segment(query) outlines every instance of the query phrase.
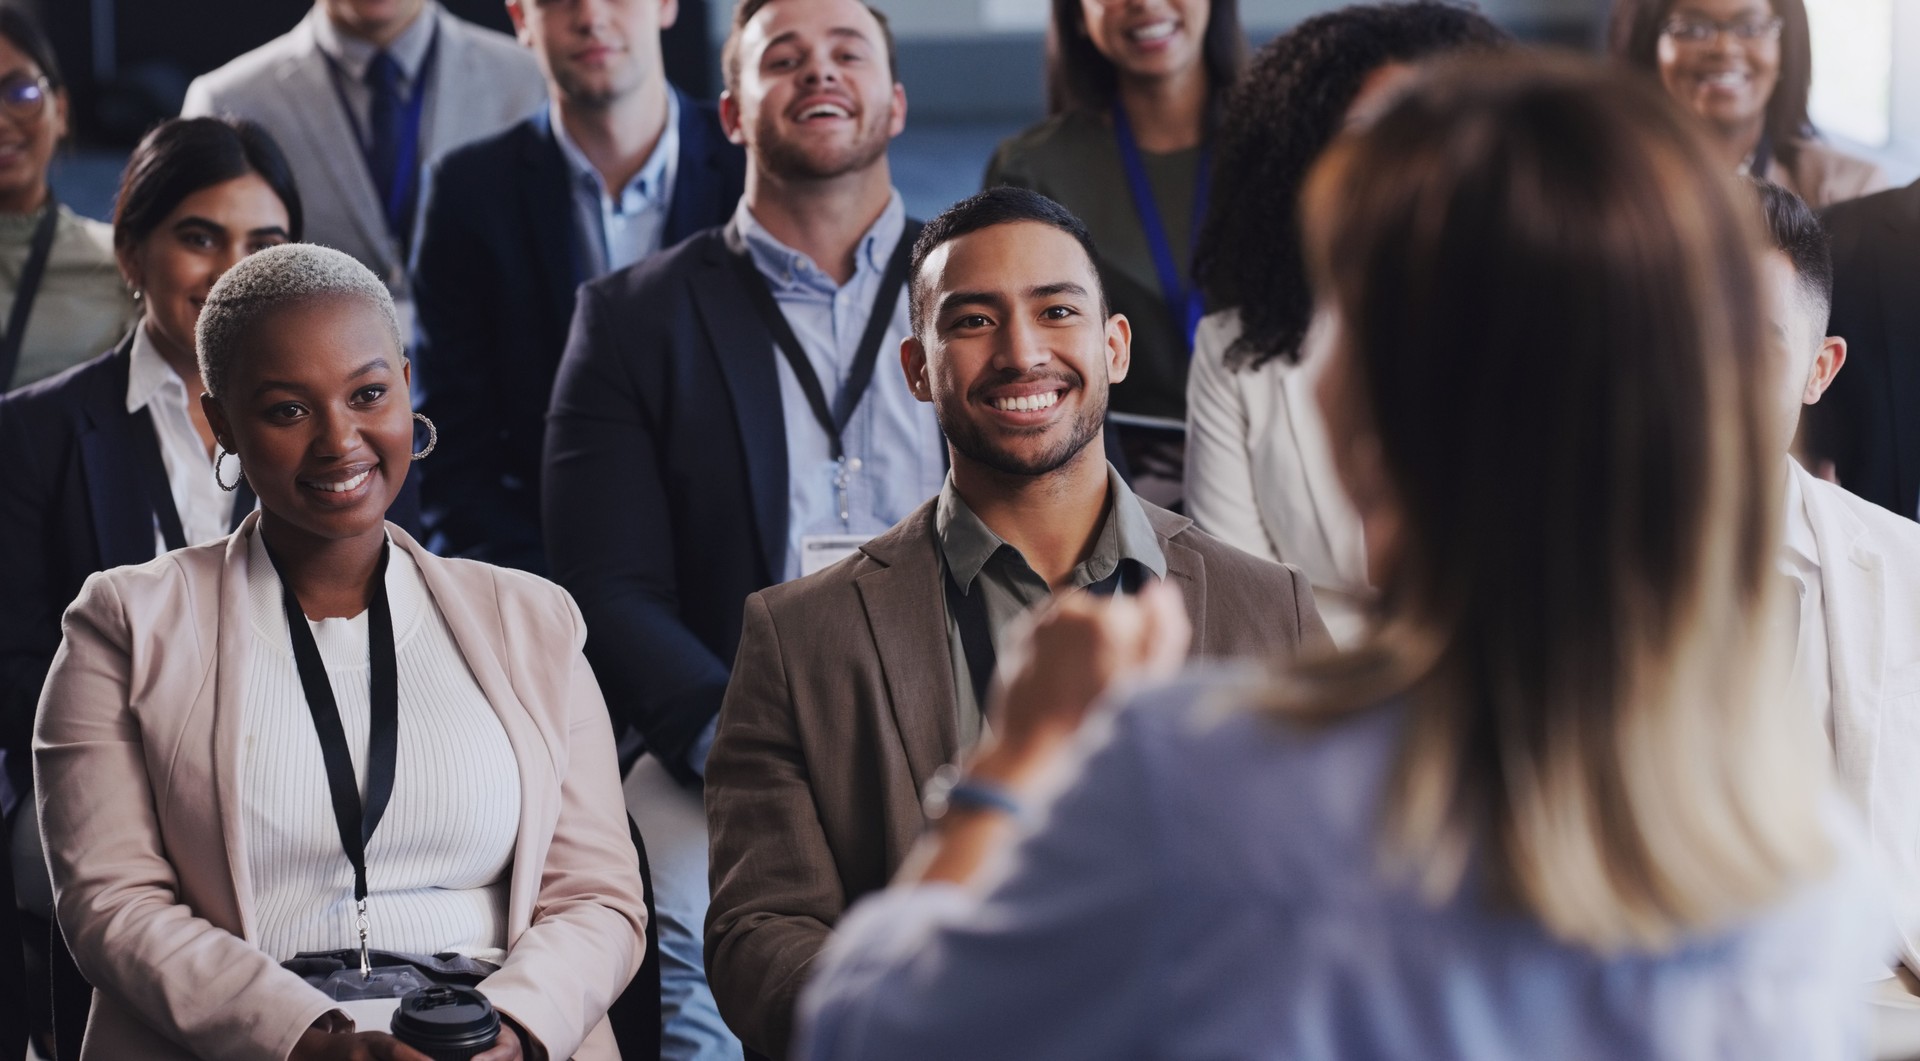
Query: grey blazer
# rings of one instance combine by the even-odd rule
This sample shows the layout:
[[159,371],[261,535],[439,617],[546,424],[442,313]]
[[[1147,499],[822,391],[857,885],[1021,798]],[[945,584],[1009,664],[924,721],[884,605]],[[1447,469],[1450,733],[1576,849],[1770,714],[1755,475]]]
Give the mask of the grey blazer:
[[[287,156],[300,191],[305,215],[305,239],[348,252],[386,280],[398,298],[406,299],[406,264],[401,242],[389,234],[379,200],[352,125],[341,106],[314,29],[325,16],[317,3],[293,30],[192,81],[182,109],[182,116],[224,115],[252,120],[268,130]],[[422,16],[438,20],[438,54],[431,71],[420,161],[424,169],[452,148],[503,130],[535,112],[547,102],[545,82],[532,55],[509,36],[458,19],[431,0]]]
[[[706,970],[721,1014],[745,1044],[768,1057],[787,1057],[796,998],[833,927],[854,899],[885,886],[924,827],[920,794],[931,774],[961,752],[941,562],[934,529],[935,499],[861,548],[860,554],[815,575],[754,593],[746,602],[743,633],[705,773],[712,895],[705,931]],[[1243,553],[1197,530],[1188,519],[1143,502],[1168,562],[1167,580],[1181,590],[1191,622],[1195,657],[1287,659],[1303,647],[1332,647],[1304,576],[1298,570]]]

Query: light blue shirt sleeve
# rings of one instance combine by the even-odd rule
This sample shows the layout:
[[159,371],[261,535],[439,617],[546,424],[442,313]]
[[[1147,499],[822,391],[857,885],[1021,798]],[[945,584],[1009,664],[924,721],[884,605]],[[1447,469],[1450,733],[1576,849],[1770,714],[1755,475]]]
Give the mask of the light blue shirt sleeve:
[[1159,961],[1161,867],[1167,852],[1140,759],[1125,740],[1101,743],[1098,737],[1082,779],[1057,801],[1016,848],[1007,878],[982,897],[955,885],[931,885],[889,889],[859,902],[837,928],[802,1003],[797,1059],[968,1058],[1002,1057],[1035,1060],[1151,1056],[1161,977],[1148,965]]

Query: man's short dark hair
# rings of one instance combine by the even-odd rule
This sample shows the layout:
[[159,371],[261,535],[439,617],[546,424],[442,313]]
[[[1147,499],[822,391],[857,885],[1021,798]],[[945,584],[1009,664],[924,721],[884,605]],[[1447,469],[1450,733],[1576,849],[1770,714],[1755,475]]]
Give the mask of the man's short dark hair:
[[[721,62],[725,89],[730,92],[737,91],[741,66],[741,57],[739,53],[739,40],[744,27],[765,7],[774,0],[738,0],[733,13],[730,30],[721,50]],[[889,75],[896,84],[900,81],[897,59],[896,43],[887,15],[871,4],[863,4],[879,26],[885,51]]]
[[1829,236],[1811,208],[1795,193],[1771,181],[1750,180],[1761,206],[1765,229],[1770,245],[1788,258],[1806,294],[1817,309],[1820,330],[1824,333],[1832,303],[1834,278]]
[[1029,222],[1046,225],[1074,237],[1087,255],[1103,320],[1108,314],[1108,302],[1098,273],[1096,248],[1085,224],[1067,208],[1040,193],[1018,187],[998,186],[963,199],[927,222],[914,245],[909,276],[909,306],[911,331],[919,336],[928,319],[923,302],[927,294],[921,270],[927,257],[945,243],[977,231],[1006,224]]

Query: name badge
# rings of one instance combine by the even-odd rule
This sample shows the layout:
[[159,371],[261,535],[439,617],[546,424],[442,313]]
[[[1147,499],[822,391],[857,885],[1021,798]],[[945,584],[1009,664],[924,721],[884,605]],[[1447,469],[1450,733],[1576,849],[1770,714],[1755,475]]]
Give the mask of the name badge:
[[801,577],[811,575],[851,555],[870,539],[868,535],[805,535],[800,539]]

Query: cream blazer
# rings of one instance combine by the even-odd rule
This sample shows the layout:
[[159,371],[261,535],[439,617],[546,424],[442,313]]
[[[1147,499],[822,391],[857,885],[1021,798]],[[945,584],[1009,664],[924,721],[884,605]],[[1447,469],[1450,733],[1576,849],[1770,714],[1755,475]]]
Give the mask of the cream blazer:
[[[243,704],[252,641],[246,564],[257,512],[228,538],[91,576],[63,620],[64,637],[38,706],[34,753],[40,820],[53,878],[58,920],[82,973],[96,988],[82,1059],[280,1059],[333,1003],[251,943],[252,894],[239,807]],[[582,651],[585,624],[568,594],[542,579],[483,563],[435,557],[390,523],[392,541],[416,559],[427,590],[502,723],[517,760],[523,799],[510,874],[507,961],[480,986],[498,1008],[532,1031],[554,1058],[618,1058],[605,1013],[643,961],[645,915],[642,884],[627,827],[607,708]]]
[[1874,854],[1886,882],[1899,933],[1901,962],[1920,972],[1920,773],[1914,765],[1920,761],[1920,525],[1805,472],[1796,462],[1791,471],[1798,478],[1816,545],[1828,646],[1835,765],[1840,786],[1862,811]]
[[1255,556],[1298,567],[1309,579],[1317,606],[1337,646],[1352,647],[1365,628],[1365,610],[1374,595],[1367,581],[1364,542],[1360,523],[1335,472],[1329,440],[1313,390],[1319,358],[1317,332],[1309,333],[1300,364],[1272,360],[1253,370],[1235,370],[1226,365],[1226,351],[1242,332],[1238,312],[1226,311],[1206,316],[1198,326],[1188,385],[1188,435],[1185,484],[1188,512],[1202,530]]

